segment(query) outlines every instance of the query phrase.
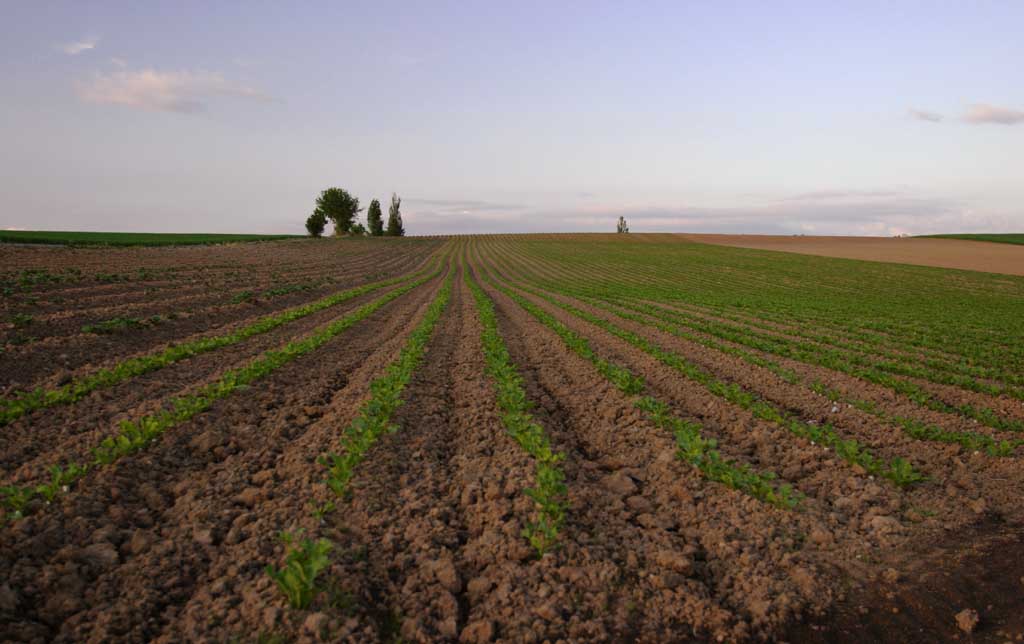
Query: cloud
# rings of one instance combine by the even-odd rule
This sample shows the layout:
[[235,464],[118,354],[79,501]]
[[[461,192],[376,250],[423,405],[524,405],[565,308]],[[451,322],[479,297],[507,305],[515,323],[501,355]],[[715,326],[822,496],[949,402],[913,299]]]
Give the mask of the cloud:
[[816,201],[833,200],[866,199],[885,197],[896,197],[906,194],[905,190],[891,189],[867,190],[845,190],[829,189],[797,194],[783,199],[781,201]]
[[913,108],[908,110],[908,116],[913,119],[930,122],[941,122],[944,117],[940,114],[935,112]]
[[151,69],[137,71],[117,71],[107,74],[99,73],[90,81],[77,84],[77,93],[81,100],[92,103],[121,105],[149,110],[188,113],[202,112],[207,109],[209,100],[215,97],[229,97],[267,101],[271,97],[251,87],[225,79],[221,73],[200,71],[196,72],[184,71],[163,72]]
[[801,194],[795,199],[766,200],[747,206],[724,206],[710,207],[673,204],[599,204],[560,207],[552,205],[530,206],[512,210],[483,210],[460,213],[451,205],[460,202],[436,200],[446,206],[411,209],[405,221],[419,234],[445,234],[524,232],[613,232],[618,216],[625,216],[633,232],[667,232],[771,234],[856,235],[884,236],[964,231],[999,231],[1019,227],[1020,214],[973,208],[960,199],[918,194],[909,188],[901,189],[823,190]]
[[59,46],[60,50],[69,55],[75,56],[85,51],[94,49],[98,43],[99,39],[97,38],[87,38],[82,40],[64,44]]
[[404,199],[404,203],[411,205],[420,205],[435,209],[441,213],[462,214],[468,212],[486,212],[516,210],[523,209],[527,206],[516,204],[509,204],[474,200],[442,199],[428,199],[411,197]]
[[962,119],[970,124],[990,124],[1013,125],[1020,123],[1024,123],[1024,111],[1020,111],[1002,107],[979,103],[970,106]]

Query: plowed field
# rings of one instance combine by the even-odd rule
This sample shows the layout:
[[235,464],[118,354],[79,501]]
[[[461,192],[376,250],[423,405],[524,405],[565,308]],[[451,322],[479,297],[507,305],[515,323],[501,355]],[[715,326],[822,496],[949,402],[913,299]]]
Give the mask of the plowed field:
[[220,246],[116,249],[0,248],[3,325],[0,329],[0,641],[417,641],[1018,641],[1024,633],[1024,277],[764,252],[686,242],[677,236],[550,235],[390,240],[294,240]]

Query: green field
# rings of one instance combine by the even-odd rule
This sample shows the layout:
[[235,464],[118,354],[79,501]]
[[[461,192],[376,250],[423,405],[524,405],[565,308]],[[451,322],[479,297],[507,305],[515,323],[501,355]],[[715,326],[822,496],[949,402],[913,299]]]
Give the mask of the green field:
[[958,233],[954,234],[924,235],[920,237],[936,238],[959,239],[1024,245],[1024,233],[988,234],[974,234]]
[[46,231],[0,231],[0,242],[67,245],[139,246],[201,245],[273,240],[302,237],[298,235],[219,234],[191,233],[136,233],[102,232]]

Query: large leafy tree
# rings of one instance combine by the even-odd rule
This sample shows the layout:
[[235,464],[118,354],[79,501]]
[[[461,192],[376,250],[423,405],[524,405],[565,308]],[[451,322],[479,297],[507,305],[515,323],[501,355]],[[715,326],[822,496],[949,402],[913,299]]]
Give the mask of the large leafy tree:
[[335,234],[344,234],[349,232],[355,217],[360,210],[359,205],[359,200],[340,188],[332,187],[322,191],[316,202],[316,211],[321,213],[334,224]]
[[321,211],[317,210],[306,219],[306,228],[309,234],[313,237],[321,237],[326,225],[327,218]]
[[370,235],[375,236],[383,236],[384,230],[382,212],[379,200],[373,199],[370,204],[367,213],[367,225]]
[[629,229],[626,221],[624,217],[620,215],[617,225],[617,233],[628,233]]
[[386,235],[391,236],[404,236],[405,232],[400,211],[401,200],[394,192],[391,199],[391,204],[389,208],[389,215],[387,225]]

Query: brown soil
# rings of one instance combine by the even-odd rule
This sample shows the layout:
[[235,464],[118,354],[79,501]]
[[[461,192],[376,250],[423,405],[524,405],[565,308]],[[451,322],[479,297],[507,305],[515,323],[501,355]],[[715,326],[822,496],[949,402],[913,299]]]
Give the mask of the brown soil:
[[[180,290],[172,282],[159,289],[148,283],[102,284],[63,289],[59,284],[36,287],[31,294],[18,294],[4,304],[5,308],[30,314],[36,319],[24,329],[6,329],[7,339],[20,334],[37,338],[27,343],[7,346],[0,356],[0,390],[8,393],[49,385],[82,371],[87,372],[134,354],[150,352],[169,342],[178,343],[206,335],[225,333],[266,316],[319,299],[331,293],[407,273],[420,265],[436,245],[407,245],[397,251],[372,247],[359,253],[340,253],[328,267],[312,261],[301,268],[321,278],[330,278],[331,283],[312,290],[295,292],[273,297],[257,297],[254,301],[233,303],[232,298],[240,289],[260,293],[276,283],[270,276],[279,273],[290,276],[286,283],[302,282],[284,260],[290,256],[283,252],[276,263],[272,258],[243,277],[239,286],[227,291],[219,283],[207,282],[197,287],[203,294],[182,296],[176,295]],[[108,334],[83,333],[82,326],[120,317],[146,319],[154,314],[166,317],[158,323]],[[86,315],[78,313],[96,299],[83,294],[114,291],[113,303],[90,309]],[[225,260],[212,250],[205,260],[210,266]],[[31,295],[40,300],[30,305],[18,302]],[[76,254],[62,259],[80,261]],[[145,249],[154,252],[169,249]]]
[[220,627],[205,610],[190,623],[188,608],[204,591],[216,598],[229,593],[217,614],[225,627],[236,627],[249,605],[235,601],[231,589],[270,590],[257,557],[272,561],[276,531],[309,522],[309,508],[294,500],[306,498],[312,485],[323,476],[314,459],[331,448],[338,429],[350,420],[369,383],[397,353],[404,333],[412,327],[438,285],[437,281],[383,308],[314,354],[290,363],[246,396],[231,397],[189,422],[172,429],[154,446],[91,474],[58,504],[18,522],[0,535],[4,578],[15,593],[20,618],[5,635],[14,639],[134,641],[156,638],[173,623],[187,634]]
[[[507,295],[481,279],[486,272],[517,288],[515,275],[471,242],[465,260],[496,306],[498,324],[537,420],[563,459],[569,507],[557,548],[539,558],[521,535],[533,515],[534,462],[506,431],[485,363],[474,299],[455,260],[452,297],[391,420],[397,431],[382,434],[356,469],[349,498],[340,501],[326,487],[319,455],[338,449],[338,441],[441,287],[441,276],[403,295],[322,346],[169,430],[144,449],[88,474],[50,506],[35,502],[28,517],[0,526],[0,640],[33,642],[328,641],[591,642],[595,641],[996,642],[1024,640],[1019,598],[1024,586],[1024,472],[1020,456],[996,458],[944,444],[918,441],[854,408],[838,407],[809,389],[738,358],[563,296],[556,297],[640,335],[807,422],[830,422],[844,438],[856,438],[881,458],[905,457],[931,478],[909,489],[899,488],[717,396],[623,340],[526,291],[517,292],[587,339],[596,355],[627,367],[681,418],[698,422],[726,458],[777,475],[806,495],[799,511],[782,510],[707,479],[678,456],[674,436],[652,424],[618,388]],[[206,249],[136,249],[111,251],[111,266],[177,267],[208,282],[50,284],[38,287],[38,305],[55,328],[97,316],[196,302],[198,313],[163,331],[109,345],[71,335],[16,347],[18,358],[1,366],[28,365],[10,380],[47,386],[186,339],[227,331],[267,314],[358,284],[416,271],[439,248],[459,250],[461,241],[389,247],[330,241],[305,257],[294,242]],[[269,350],[297,340],[387,291],[380,290],[248,339],[94,392],[73,404],[32,412],[0,429],[0,485],[41,483],[49,465],[88,457],[89,449],[126,419],[138,419]],[[321,589],[309,610],[290,609],[264,569],[285,560],[279,531],[299,531],[334,543],[329,566],[318,579]],[[897,414],[1004,438],[1013,436],[923,408],[882,388],[820,367],[778,359],[808,382],[819,379]],[[329,269],[338,272],[325,288],[231,308],[201,290],[208,283],[228,292],[272,281],[275,270],[291,280]],[[0,258],[0,267],[74,264],[101,271],[97,249],[16,249],[17,259]],[[969,608],[981,618],[970,635],[959,629],[955,616]],[[940,393],[951,400],[1001,402],[945,387]],[[320,520],[311,509],[333,499],[338,508]],[[361,248],[343,261],[331,253],[339,248]]]
[[961,269],[1024,276],[1024,246],[954,239],[820,236],[738,235],[706,234],[682,234],[685,239],[702,243],[832,257]]

